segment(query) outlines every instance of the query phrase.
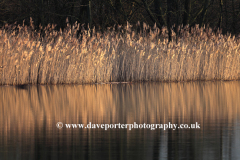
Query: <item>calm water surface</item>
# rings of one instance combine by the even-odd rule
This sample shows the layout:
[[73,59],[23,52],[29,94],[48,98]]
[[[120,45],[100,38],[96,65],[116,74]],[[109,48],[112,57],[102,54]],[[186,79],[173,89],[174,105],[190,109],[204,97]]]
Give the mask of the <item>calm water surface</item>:
[[[65,160],[86,159],[182,159],[240,159],[240,81],[234,81],[232,82],[200,82],[178,83],[154,83],[132,84],[78,85],[33,86],[22,89],[10,86],[4,86],[0,87],[0,160],[44,160],[49,159],[56,160],[61,159]],[[138,124],[169,124],[193,124],[197,122],[201,125],[199,129],[157,129],[153,130],[149,129],[108,129],[107,131],[103,129],[68,129],[64,124],[89,124],[90,121],[93,124],[131,124],[135,122]],[[56,126],[57,122],[63,122],[63,128],[59,130]]]

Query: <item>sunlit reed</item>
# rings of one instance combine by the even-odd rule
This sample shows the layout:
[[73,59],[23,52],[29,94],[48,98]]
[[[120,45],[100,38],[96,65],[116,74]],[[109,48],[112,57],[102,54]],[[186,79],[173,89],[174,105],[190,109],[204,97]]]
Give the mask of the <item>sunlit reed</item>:
[[173,31],[173,42],[168,43],[167,28],[158,29],[156,26],[152,28],[143,23],[143,29],[137,32],[137,25],[133,28],[129,23],[124,27],[119,26],[110,28],[103,33],[98,32],[94,29],[84,29],[77,23],[72,26],[68,23],[66,28],[59,31],[55,30],[55,25],[48,25],[43,31],[44,34],[40,34],[40,31],[35,31],[32,20],[30,20],[30,26],[22,25],[5,25],[0,31],[0,85],[35,84],[64,84],[76,83],[80,84],[89,83],[125,82],[148,81],[183,81],[206,80],[235,80],[240,79],[240,68],[239,64],[240,60],[240,46],[239,42],[234,36],[221,34],[221,32],[214,33],[210,28],[200,28],[196,25],[189,33],[189,28],[186,27],[182,29],[176,44],[176,35]]

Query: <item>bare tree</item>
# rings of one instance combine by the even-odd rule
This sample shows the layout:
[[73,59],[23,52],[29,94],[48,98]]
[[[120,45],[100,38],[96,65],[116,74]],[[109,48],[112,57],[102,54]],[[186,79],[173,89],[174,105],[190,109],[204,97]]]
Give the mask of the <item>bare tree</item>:
[[166,26],[167,24],[164,17],[163,7],[163,3],[162,0],[154,0],[155,10],[155,12],[157,19],[161,26],[164,26],[162,25]]
[[201,15],[200,26],[201,27],[202,27],[205,21],[207,10],[210,4],[210,1],[212,0],[204,0],[204,3]]
[[190,15],[191,17],[190,13],[191,15],[191,0],[185,0],[184,7],[183,23],[184,26],[188,25],[190,20]]
[[171,22],[173,22],[171,20],[173,11],[172,8],[172,2],[173,4],[172,0],[167,0],[167,24],[168,34],[168,38],[169,42],[172,41],[172,32],[171,28],[172,24]]

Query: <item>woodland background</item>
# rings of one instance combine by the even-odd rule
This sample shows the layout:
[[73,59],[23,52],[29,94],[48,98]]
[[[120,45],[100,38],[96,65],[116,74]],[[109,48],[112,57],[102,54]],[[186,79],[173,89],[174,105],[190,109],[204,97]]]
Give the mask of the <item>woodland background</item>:
[[144,22],[152,26],[156,23],[157,27],[160,28],[167,26],[169,30],[172,26],[175,32],[179,30],[173,25],[177,26],[182,25],[182,27],[189,25],[190,27],[199,24],[200,27],[206,25],[214,29],[216,31],[219,27],[224,35],[228,32],[234,35],[239,34],[240,30],[239,24],[240,22],[240,0],[10,0],[0,0],[0,26],[2,26],[6,23],[11,24],[16,22],[22,24],[24,18],[27,25],[31,16],[33,20],[35,27],[39,27],[40,23],[43,28],[50,23],[57,24],[57,29],[66,27],[66,18],[68,18],[70,24],[77,22],[85,25],[85,28],[94,26],[98,29],[104,31],[108,27],[116,25],[125,25],[127,21],[131,24],[135,24],[139,21]]

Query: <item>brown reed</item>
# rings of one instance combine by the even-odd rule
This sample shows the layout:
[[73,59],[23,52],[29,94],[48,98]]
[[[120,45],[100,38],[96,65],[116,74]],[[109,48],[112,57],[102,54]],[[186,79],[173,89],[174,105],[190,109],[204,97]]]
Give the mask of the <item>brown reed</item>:
[[[69,23],[65,29],[59,31],[55,30],[55,25],[49,25],[43,29],[44,35],[43,37],[40,31],[36,31],[33,25],[33,21],[30,18],[30,26],[22,25],[10,25],[6,24],[0,31],[0,85],[40,84],[68,84],[75,83],[79,84],[90,83],[100,83],[129,81],[133,82],[138,81],[184,81],[207,80],[240,80],[240,68],[239,64],[240,60],[240,47],[239,40],[229,34],[224,35],[219,32],[215,33],[209,28],[196,26],[189,31],[188,27],[182,29],[177,44],[176,41],[176,35],[173,31],[173,37],[174,41],[168,43],[167,30],[165,26],[161,30],[156,27],[151,28],[145,24],[139,33],[129,23],[124,27],[119,26],[110,28],[103,33],[98,32],[94,29],[80,29],[80,24],[75,23],[72,27]],[[79,36],[78,31],[81,31]]]

